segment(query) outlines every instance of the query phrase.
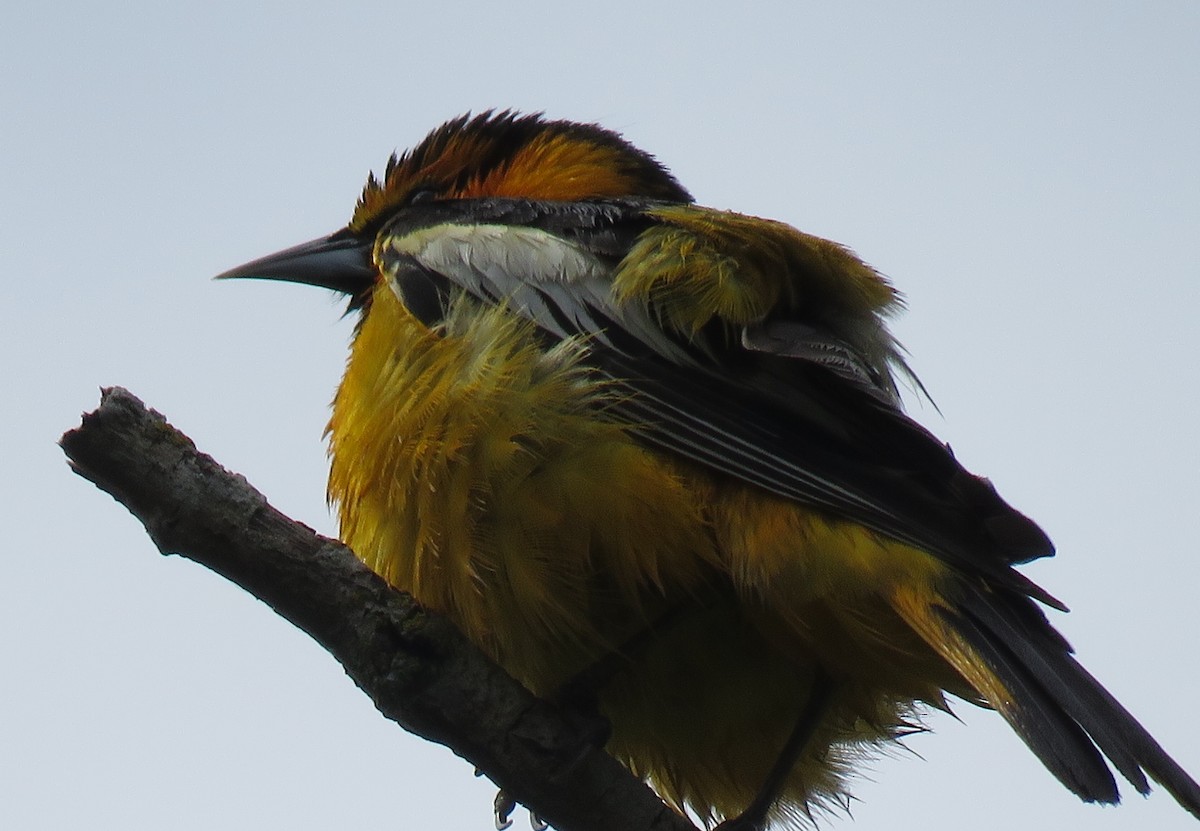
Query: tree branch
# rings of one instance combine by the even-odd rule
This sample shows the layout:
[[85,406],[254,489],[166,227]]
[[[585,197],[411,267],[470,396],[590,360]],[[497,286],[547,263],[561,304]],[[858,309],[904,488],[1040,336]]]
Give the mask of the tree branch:
[[344,546],[279,513],[241,476],[231,474],[125,389],[103,389],[101,405],[59,441],[76,472],[116,498],[139,519],[162,554],[178,553],[215,571],[259,598],[326,648],[385,716],[413,733],[452,748],[517,800],[562,831],[630,829],[661,831],[695,831],[694,827],[567,721],[555,707],[536,698],[473,647],[448,621],[419,607],[411,597],[391,589]]

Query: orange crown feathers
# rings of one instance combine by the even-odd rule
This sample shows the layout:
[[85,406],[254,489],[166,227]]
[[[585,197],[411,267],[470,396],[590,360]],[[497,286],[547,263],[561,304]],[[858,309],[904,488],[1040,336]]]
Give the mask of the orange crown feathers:
[[521,115],[508,110],[463,116],[438,127],[412,150],[390,159],[381,180],[370,175],[348,227],[357,234],[369,228],[420,193],[428,190],[440,198],[504,197],[564,201],[598,198],[639,197],[675,202],[692,202],[691,196],[656,159],[625,141],[620,135],[597,125],[545,120],[541,114]]

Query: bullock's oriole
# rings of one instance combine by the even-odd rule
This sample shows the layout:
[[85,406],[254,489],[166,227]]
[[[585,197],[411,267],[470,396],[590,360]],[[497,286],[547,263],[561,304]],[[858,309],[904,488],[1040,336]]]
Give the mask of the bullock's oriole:
[[894,375],[910,373],[884,321],[901,303],[890,283],[845,248],[777,222],[703,207],[653,158],[601,127],[502,112],[451,120],[368,181],[348,226],[332,235],[242,266],[222,276],[291,280],[344,291],[360,318],[328,428],[332,461],[329,488],[347,545],[389,582],[451,618],[478,646],[539,695],[554,697],[583,677],[612,728],[608,749],[675,806],[739,829],[800,822],[813,807],[844,802],[846,775],[861,757],[912,729],[923,705],[944,709],[947,694],[997,709],[1060,782],[1087,802],[1119,800],[1110,764],[1143,793],[1153,778],[1200,817],[1200,788],[1078,662],[1038,605],[1065,608],[1013,566],[1054,552],[1044,532],[958,463],[947,446],[901,412]]

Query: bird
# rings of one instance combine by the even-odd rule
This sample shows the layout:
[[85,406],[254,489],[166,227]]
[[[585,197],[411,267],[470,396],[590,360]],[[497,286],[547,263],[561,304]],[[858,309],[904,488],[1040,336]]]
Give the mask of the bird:
[[450,619],[474,644],[538,696],[602,716],[605,748],[677,810],[728,831],[802,827],[817,813],[847,807],[854,768],[922,728],[921,717],[957,699],[997,711],[1060,783],[1086,802],[1118,803],[1117,772],[1143,795],[1154,780],[1200,819],[1200,786],[1081,664],[1045,612],[1067,607],[1016,568],[1055,552],[1047,535],[903,410],[900,384],[924,391],[887,325],[904,300],[887,279],[845,247],[774,220],[700,206],[659,160],[600,125],[490,109],[449,120],[369,177],[347,225],[332,234],[226,271],[221,277],[279,280],[325,287],[344,296],[356,322],[347,366],[331,406],[328,493],[345,543],[385,581]]

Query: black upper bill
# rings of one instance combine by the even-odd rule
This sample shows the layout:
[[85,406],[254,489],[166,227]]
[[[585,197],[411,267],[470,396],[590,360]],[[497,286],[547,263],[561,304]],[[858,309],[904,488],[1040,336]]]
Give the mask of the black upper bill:
[[376,272],[372,262],[372,240],[359,238],[344,232],[304,243],[252,261],[219,274],[215,279],[232,279],[236,278],[278,280],[313,285],[341,292],[354,297],[360,296],[374,284]]

